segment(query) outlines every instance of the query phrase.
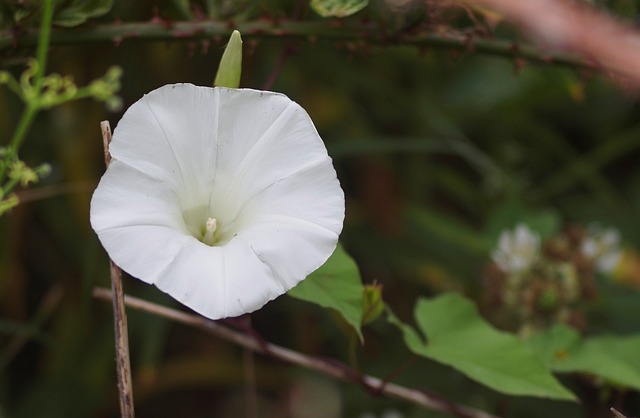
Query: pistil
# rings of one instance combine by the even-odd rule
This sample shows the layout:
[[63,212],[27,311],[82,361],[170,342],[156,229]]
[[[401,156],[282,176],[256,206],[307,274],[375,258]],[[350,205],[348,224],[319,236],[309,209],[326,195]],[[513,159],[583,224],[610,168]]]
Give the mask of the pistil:
[[206,222],[204,234],[202,240],[205,244],[209,245],[213,245],[215,242],[215,233],[217,229],[217,219],[213,218],[208,218]]

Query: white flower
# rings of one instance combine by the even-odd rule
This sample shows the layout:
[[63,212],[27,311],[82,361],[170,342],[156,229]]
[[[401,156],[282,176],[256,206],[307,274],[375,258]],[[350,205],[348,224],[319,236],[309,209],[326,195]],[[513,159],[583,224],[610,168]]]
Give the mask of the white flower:
[[324,145],[307,113],[297,104],[281,94],[253,90],[197,87],[189,84],[166,85],[146,95],[130,107],[116,127],[110,147],[112,159],[91,200],[91,225],[113,261],[125,271],[143,281],[152,284],[199,313],[213,319],[239,315],[254,310],[287,291],[324,263],[335,249],[344,218],[344,195]]
[[513,231],[503,231],[500,235],[498,242],[498,247],[492,254],[492,258],[501,270],[507,273],[516,273],[524,271],[530,267],[536,260],[539,256],[540,250],[540,239],[539,235],[531,231],[527,225],[519,223]]
[[612,273],[619,262],[621,257],[620,241],[621,241],[619,232],[612,228],[601,228],[596,225],[591,225],[588,229],[588,234],[581,244],[581,251],[584,256],[593,260],[596,264],[597,269],[601,272],[606,273]]

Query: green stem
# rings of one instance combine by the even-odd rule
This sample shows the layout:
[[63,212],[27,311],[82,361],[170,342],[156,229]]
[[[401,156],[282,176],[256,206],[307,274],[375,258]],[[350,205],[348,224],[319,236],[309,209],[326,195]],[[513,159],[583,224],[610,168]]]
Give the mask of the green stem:
[[13,91],[17,96],[21,98],[23,97],[23,93],[20,85],[14,77],[10,75],[9,76],[5,83],[9,90]]
[[2,188],[2,193],[0,194],[0,198],[3,198],[9,194],[18,183],[20,179],[10,179],[12,180],[7,181],[3,187]]
[[46,67],[46,63],[49,46],[53,16],[53,0],[44,0],[44,8],[36,54],[36,58],[38,65],[34,79],[34,84],[36,95],[38,95],[42,86],[45,71]]
[[[17,152],[20,145],[26,136],[39,110],[39,105],[32,101],[31,103],[28,103],[22,114],[10,143],[7,153],[4,158],[4,164],[0,165],[0,184],[4,183],[6,173],[10,163],[14,161],[17,157]],[[4,187],[2,191],[7,192]]]
[[0,184],[4,182],[9,163],[17,159],[18,151],[32,124],[40,108],[40,93],[43,85],[48,51],[51,34],[51,29],[53,17],[53,0],[44,0],[44,9],[38,38],[38,42],[36,54],[37,66],[33,81],[34,93],[29,100],[23,113],[9,145],[5,159],[5,163],[0,168]]

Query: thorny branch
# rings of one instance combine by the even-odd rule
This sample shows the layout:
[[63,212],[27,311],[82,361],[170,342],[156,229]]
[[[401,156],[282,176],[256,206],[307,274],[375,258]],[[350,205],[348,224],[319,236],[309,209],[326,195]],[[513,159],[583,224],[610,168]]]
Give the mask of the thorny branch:
[[[306,21],[286,20],[274,21],[263,19],[232,24],[222,21],[167,22],[157,19],[147,22],[136,22],[104,24],[85,28],[54,28],[51,34],[51,45],[76,45],[84,43],[112,43],[119,46],[122,42],[139,41],[211,41],[222,42],[234,28],[239,30],[245,40],[258,39],[300,40],[307,42],[325,41],[340,42],[352,47],[363,47],[367,45],[394,46],[399,45],[467,52],[475,52],[491,55],[525,59],[529,61],[584,68],[591,68],[589,62],[567,53],[554,53],[508,40],[502,40],[463,36],[447,35],[426,31],[414,33],[386,33],[384,29],[373,23],[349,23],[331,20],[317,21]],[[9,31],[0,32],[0,51],[15,47],[29,47],[35,45],[38,35],[37,29],[26,29],[17,35]]]
[[636,88],[640,87],[640,52],[638,48],[640,41],[640,34],[629,26],[623,24],[611,16],[598,11],[582,2],[559,0],[528,0],[524,1],[504,0],[457,0],[466,3],[473,3],[490,7],[502,13],[507,19],[521,28],[537,43],[553,50],[576,54],[632,84]]
[[[368,375],[363,375],[339,361],[306,355],[281,346],[276,345],[263,340],[254,333],[247,333],[232,329],[219,323],[200,316],[183,312],[130,296],[125,296],[124,303],[128,307],[166,318],[175,322],[194,327],[273,359],[309,369],[337,379],[362,385],[367,391],[411,402],[431,410],[443,412],[463,418],[498,418],[497,416],[466,406],[456,404],[437,395],[428,393],[424,391],[405,387]],[[96,287],[93,291],[94,297],[105,300],[111,300],[112,292],[105,288]]]

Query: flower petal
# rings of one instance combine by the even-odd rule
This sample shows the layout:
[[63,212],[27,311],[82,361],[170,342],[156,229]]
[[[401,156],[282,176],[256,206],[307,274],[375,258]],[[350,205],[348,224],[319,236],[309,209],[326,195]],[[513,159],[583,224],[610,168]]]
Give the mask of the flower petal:
[[113,228],[140,225],[156,225],[186,232],[182,218],[177,196],[165,183],[149,176],[118,160],[113,160],[108,170],[102,178],[92,198],[90,215],[92,226],[97,233]]
[[177,84],[162,87],[149,93],[129,108],[115,129],[110,149],[113,158],[125,162],[142,172],[165,182],[180,195],[186,204],[195,204],[204,188],[213,181],[216,170],[217,140],[217,123],[218,95],[210,93],[214,90],[187,84]]
[[282,287],[272,276],[268,266],[255,257],[250,248],[239,241],[224,246],[210,247],[196,241],[184,248],[170,264],[160,279],[155,283],[158,288],[166,292],[179,301],[204,316],[215,319],[239,315],[256,310],[272,299],[285,292]]
[[131,275],[147,283],[152,284],[165,275],[166,271],[176,257],[190,244],[194,242],[199,243],[195,238],[182,234],[171,228],[153,225],[117,227],[105,230],[98,233],[101,242],[114,262],[125,271]]
[[[249,217],[257,217],[265,215],[275,215],[286,216],[310,222],[330,230],[337,234],[341,233],[344,217],[344,197],[330,160],[326,159],[269,186],[255,194],[249,201],[245,202],[245,210],[253,215]],[[295,204],[292,204],[291,196],[295,196]]]
[[338,237],[337,233],[311,222],[286,216],[272,215],[262,215],[256,223],[245,229],[235,238],[246,243],[257,258],[271,269],[272,277],[280,283],[285,291],[293,287],[325,262],[336,248]]
[[[219,173],[226,173],[226,177],[218,182],[220,187],[216,197],[229,211],[239,211],[246,201],[253,197],[257,192],[322,161],[330,161],[323,143],[307,113],[297,104],[282,94],[249,90],[220,89],[221,102],[218,128],[219,152],[218,163]],[[245,138],[237,142],[236,138]]]

